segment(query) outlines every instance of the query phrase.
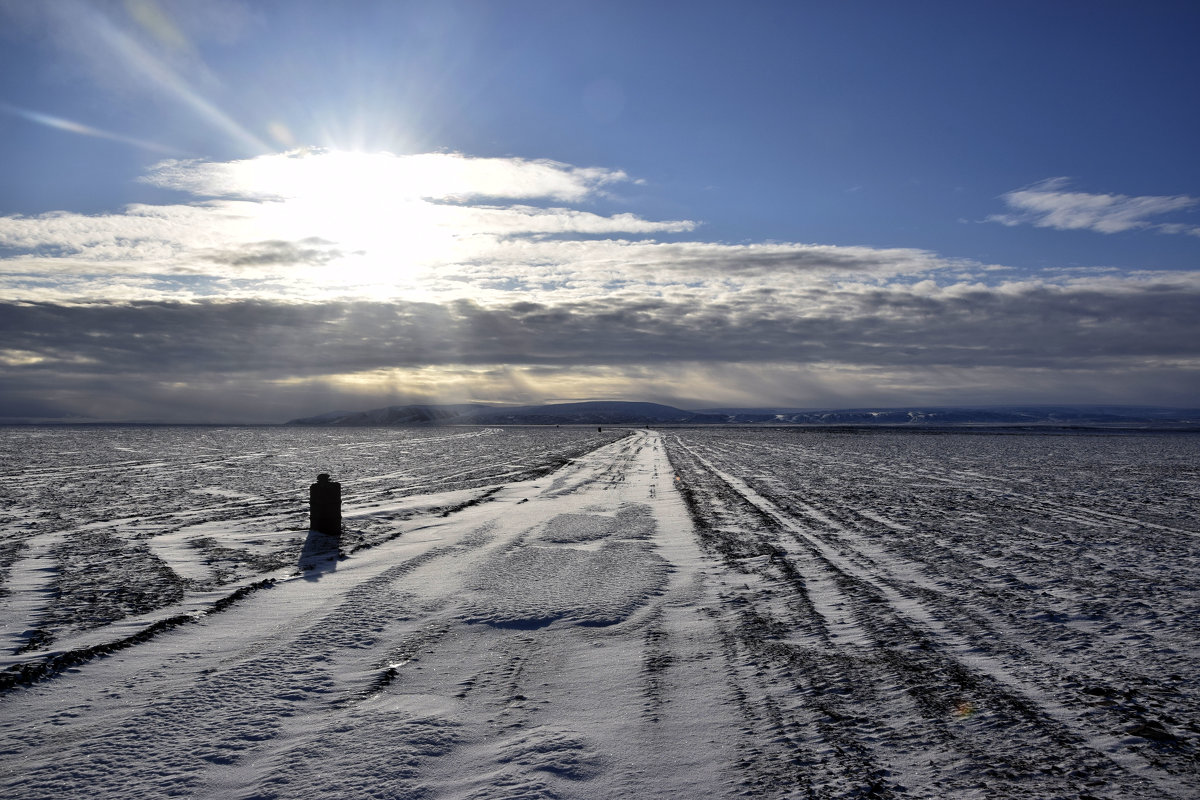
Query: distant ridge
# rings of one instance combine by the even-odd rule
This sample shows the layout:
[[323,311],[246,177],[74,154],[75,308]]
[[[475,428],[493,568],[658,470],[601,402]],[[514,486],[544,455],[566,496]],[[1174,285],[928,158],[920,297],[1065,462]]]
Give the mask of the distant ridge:
[[489,425],[512,424],[532,425],[613,424],[721,424],[727,421],[724,415],[693,412],[655,403],[609,401],[584,402],[531,406],[493,406],[478,404],[393,406],[361,412],[328,413],[289,421],[293,425],[368,426],[373,425]]
[[722,425],[895,426],[917,427],[1002,426],[1117,427],[1183,429],[1200,428],[1200,410],[1138,406],[1071,406],[1053,405],[965,407],[922,407],[827,409],[722,408],[686,410],[656,403],[608,401],[592,401],[532,406],[494,406],[482,404],[404,405],[354,412],[331,412],[289,421],[291,425],[330,426],[519,425]]

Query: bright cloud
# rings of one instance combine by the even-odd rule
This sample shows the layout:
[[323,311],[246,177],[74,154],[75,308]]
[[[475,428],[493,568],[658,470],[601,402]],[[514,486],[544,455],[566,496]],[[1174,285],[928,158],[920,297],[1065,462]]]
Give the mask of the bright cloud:
[[314,196],[366,194],[373,200],[457,200],[482,197],[519,199],[544,197],[566,202],[580,202],[606,185],[630,180],[623,171],[598,168],[580,168],[554,161],[513,158],[474,158],[452,153],[400,155],[306,149],[219,164],[197,160],[173,160],[160,163],[142,180],[155,186],[186,191],[199,196],[254,198],[305,198]]
[[[941,259],[925,251],[785,243],[735,245],[663,239],[696,229],[692,220],[652,220],[627,212],[606,215],[579,206],[603,197],[604,187],[631,179],[624,172],[521,159],[476,159],[454,154],[403,156],[307,150],[225,163],[170,161],[158,165],[145,180],[154,185],[187,192],[198,198],[188,204],[130,206],[118,214],[85,215],[60,212],[33,217],[0,217],[0,246],[11,252],[0,264],[0,296],[14,300],[188,300],[212,296],[215,286],[232,297],[287,300],[469,297],[486,302],[504,302],[514,293],[535,300],[547,295],[579,298],[622,291],[667,292],[689,285],[711,299],[736,291],[776,290],[782,282],[869,275],[872,280],[978,268]],[[52,286],[35,278],[54,275]]]
[[[132,205],[119,214],[87,215],[65,213],[0,218],[0,246],[13,252],[2,271],[23,281],[33,272],[144,275],[161,289],[162,276],[206,275],[215,281],[288,281],[287,296],[308,297],[316,293],[374,298],[409,294],[438,273],[486,261],[512,239],[609,235],[643,235],[685,232],[695,227],[689,220],[651,221],[626,212],[606,216],[584,208],[529,205],[528,201],[585,203],[603,197],[607,185],[631,180],[620,170],[581,168],[545,160],[474,158],[453,154],[394,155],[306,150],[231,162],[169,161],[157,165],[144,180],[159,187],[187,192],[198,198],[192,203],[160,206]],[[11,279],[0,284],[10,298],[21,296]],[[266,296],[280,290],[265,282],[257,288]]]
[[1151,221],[1163,215],[1191,208],[1200,204],[1200,199],[1184,195],[1170,196],[1132,196],[1117,194],[1092,194],[1068,190],[1069,179],[1060,177],[1043,181],[1026,188],[1007,193],[1002,197],[1013,213],[993,215],[988,220],[1011,226],[1026,224],[1063,230],[1087,230],[1108,234],[1141,229],[1152,229],[1165,233],[1187,233],[1200,236],[1200,226],[1171,223],[1160,223]]

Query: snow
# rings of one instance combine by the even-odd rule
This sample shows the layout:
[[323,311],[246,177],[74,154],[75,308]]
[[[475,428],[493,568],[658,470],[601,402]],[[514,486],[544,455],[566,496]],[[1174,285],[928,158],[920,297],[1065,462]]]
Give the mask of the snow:
[[53,592],[53,582],[56,572],[53,551],[63,543],[65,536],[61,532],[31,537],[25,541],[23,554],[10,565],[4,584],[6,595],[0,607],[0,633],[4,635],[3,646],[6,652],[15,652],[26,646],[32,632],[24,627],[48,603]]
[[[694,429],[616,432],[491,430],[483,436],[431,429],[418,436],[377,431],[283,431],[218,435],[208,432],[211,459],[236,482],[190,481],[184,434],[114,432],[125,471],[179,491],[131,509],[61,488],[62,477],[98,464],[79,440],[8,482],[24,488],[6,507],[6,531],[24,545],[0,559],[3,667],[52,665],[40,678],[16,682],[0,695],[0,796],[30,799],[85,792],[94,797],[666,798],[691,797],[1198,797],[1200,726],[1197,437],[937,436]],[[308,481],[314,465],[294,437],[341,444],[361,461],[344,481],[346,531],[340,539],[294,527],[304,509],[285,497],[288,459]],[[128,496],[151,496],[152,487],[130,478]]]

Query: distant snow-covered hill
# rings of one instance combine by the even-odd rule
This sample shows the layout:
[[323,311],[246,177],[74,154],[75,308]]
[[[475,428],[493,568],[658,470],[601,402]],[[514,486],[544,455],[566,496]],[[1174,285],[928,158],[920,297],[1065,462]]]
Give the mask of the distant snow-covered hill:
[[294,425],[369,426],[451,425],[691,425],[698,424],[872,426],[1047,426],[1200,428],[1200,409],[1118,406],[1005,406],[983,407],[912,407],[833,409],[720,408],[685,410],[657,403],[605,401],[528,406],[497,406],[481,404],[403,405],[356,412],[331,412],[290,421]]

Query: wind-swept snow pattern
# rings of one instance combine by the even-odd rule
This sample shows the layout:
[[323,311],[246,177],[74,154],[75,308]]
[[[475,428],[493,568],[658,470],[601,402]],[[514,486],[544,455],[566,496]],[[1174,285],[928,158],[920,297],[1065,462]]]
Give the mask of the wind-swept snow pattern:
[[4,535],[0,548],[0,630],[11,645],[36,649],[114,623],[135,627],[143,615],[187,598],[196,600],[198,608],[273,571],[295,567],[306,542],[308,484],[322,471],[346,482],[352,518],[340,544],[347,552],[396,535],[396,522],[412,514],[442,513],[464,503],[477,502],[491,486],[544,474],[622,434],[576,429],[552,431],[525,428],[359,429],[351,431],[241,427],[60,427],[0,428],[0,463],[5,469],[0,520]]
[[[0,701],[0,796],[308,798],[657,798],[734,797],[1200,798],[1200,519],[1200,437],[806,432],[794,429],[540,430],[508,428],[392,430],[118,429],[92,432],[121,457],[97,461],[80,434],[43,429],[5,431],[11,452],[0,563],[5,681]],[[340,539],[304,530],[303,489],[317,472],[330,472],[346,487],[346,532]]]
[[1198,797],[1197,746],[1200,742],[1200,639],[1199,440],[1194,437],[1021,436],[689,431],[665,435],[706,552],[745,577],[738,599],[744,609],[727,631],[732,663],[741,664],[742,691],[762,705],[760,726],[780,735],[754,767],[799,759],[791,774],[764,769],[763,781],[816,794],[923,797]]

